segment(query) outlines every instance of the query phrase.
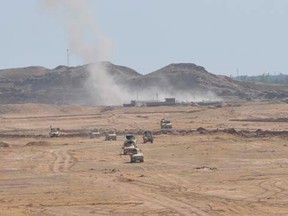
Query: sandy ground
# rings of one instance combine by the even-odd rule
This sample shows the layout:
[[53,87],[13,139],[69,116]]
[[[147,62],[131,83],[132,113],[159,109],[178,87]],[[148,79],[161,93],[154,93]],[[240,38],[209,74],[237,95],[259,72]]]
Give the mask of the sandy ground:
[[[42,105],[0,105],[0,116],[2,124],[0,126],[0,141],[10,144],[9,148],[0,148],[0,215],[152,215],[279,215],[288,215],[288,158],[288,136],[270,136],[252,137],[221,132],[221,129],[234,128],[238,130],[255,130],[288,131],[288,122],[276,122],[278,118],[286,118],[288,114],[288,105],[283,103],[265,103],[232,104],[220,108],[183,106],[171,107],[143,107],[139,108],[62,106]],[[88,135],[77,135],[79,131],[86,132],[94,128],[113,129],[123,132],[134,130],[159,130],[159,122],[160,118],[169,118],[173,123],[173,134],[156,134],[153,144],[142,144],[141,135],[137,135],[138,145],[144,153],[145,163],[130,163],[129,156],[120,156],[121,147],[124,140],[124,134],[119,135],[117,141],[105,141],[103,136],[91,139]],[[49,125],[60,128],[64,132],[62,137],[48,138]],[[217,133],[199,134],[196,130],[199,126],[208,129],[220,129]],[[276,119],[274,122],[230,121],[234,119],[256,119]],[[178,133],[176,130],[195,130],[191,133]]]

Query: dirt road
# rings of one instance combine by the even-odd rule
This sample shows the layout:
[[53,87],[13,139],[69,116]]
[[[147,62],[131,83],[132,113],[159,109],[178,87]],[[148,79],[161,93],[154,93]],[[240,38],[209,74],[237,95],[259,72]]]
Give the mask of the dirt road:
[[[141,136],[137,136],[139,146],[144,153],[145,163],[130,163],[129,156],[119,156],[124,137],[120,135],[116,141],[104,141],[104,136],[92,139],[84,136],[73,136],[50,138],[44,133],[45,125],[49,128],[51,117],[34,118],[26,113],[20,122],[11,114],[2,116],[6,123],[0,127],[2,134],[19,134],[32,136],[8,136],[0,138],[11,146],[6,148],[0,148],[0,215],[163,215],[195,215],[199,216],[214,215],[286,215],[288,211],[288,172],[288,145],[286,136],[274,136],[250,137],[220,132],[208,134],[193,133],[183,134],[157,134],[153,144],[142,144]],[[238,129],[266,129],[275,130],[288,128],[287,123],[271,122],[253,122],[229,121],[229,119],[241,118],[262,117],[273,108],[275,117],[283,117],[286,111],[284,105],[261,104],[261,113],[253,114],[251,109],[252,104],[234,108],[232,116],[230,107],[217,109],[207,109],[197,112],[190,112],[192,108],[183,108],[178,112],[162,108],[172,121],[180,129],[196,129],[200,126],[212,129],[221,124]],[[69,121],[69,117],[56,119],[53,125],[72,131],[99,127],[121,129],[128,125],[128,130],[143,128],[157,129],[159,125],[157,120],[163,115],[157,107],[154,114],[150,108],[141,108],[138,114],[133,110],[121,108],[114,110],[113,118],[104,118],[112,114],[89,108],[92,115],[100,113],[96,119],[90,118],[75,121],[75,116]],[[79,110],[78,117],[83,114]],[[55,110],[50,114],[55,116]]]

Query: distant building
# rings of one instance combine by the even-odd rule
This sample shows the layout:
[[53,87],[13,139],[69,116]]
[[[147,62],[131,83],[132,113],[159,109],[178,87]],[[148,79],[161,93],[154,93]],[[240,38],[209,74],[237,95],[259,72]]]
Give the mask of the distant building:
[[149,100],[151,101],[139,101],[133,100],[129,103],[131,104],[123,104],[124,107],[128,107],[143,106],[150,106],[148,107],[155,106],[172,106],[176,105],[176,99],[174,98],[165,98],[165,101],[164,102]]

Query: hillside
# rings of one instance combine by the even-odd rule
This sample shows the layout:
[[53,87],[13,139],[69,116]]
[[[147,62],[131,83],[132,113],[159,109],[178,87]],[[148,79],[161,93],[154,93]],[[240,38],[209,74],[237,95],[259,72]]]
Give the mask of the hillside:
[[[99,105],[120,104],[136,98],[136,95],[144,99],[155,99],[155,95],[159,95],[161,99],[165,97],[175,97],[182,101],[221,99],[228,100],[235,99],[288,98],[287,90],[274,85],[267,86],[268,91],[261,89],[255,85],[242,81],[234,80],[225,76],[218,76],[210,73],[203,67],[190,63],[171,64],[149,74],[142,75],[130,68],[113,64],[109,62],[102,62],[101,66],[90,65],[86,65],[74,67],[60,66],[53,69],[49,69],[42,67],[30,67],[0,70],[0,104],[27,103],[66,104],[82,104]],[[275,94],[274,90],[282,92],[279,94]],[[113,99],[117,97],[117,101]]]
[[231,79],[225,76],[218,76],[208,72],[204,67],[200,66],[190,63],[181,63],[179,64],[171,64],[156,71],[141,77],[137,77],[134,81],[134,85],[131,85],[135,88],[138,88],[138,90],[148,88],[159,88],[163,91],[171,93],[179,91],[180,92],[196,92],[200,94],[204,95],[210,92],[215,94],[220,97],[239,97],[241,98],[250,97],[258,93],[251,88],[242,86],[242,82]]
[[[32,67],[0,70],[0,103],[4,104],[11,103],[28,103],[32,102],[43,103],[69,104],[73,103],[86,104],[92,104],[94,103],[92,95],[87,86],[88,86],[91,76],[90,65],[86,65],[75,67],[69,67],[61,65],[53,69],[49,69],[41,67]],[[111,76],[117,82],[124,83],[131,78],[139,76],[142,76],[135,71],[129,68],[121,66],[117,66],[107,62],[103,62],[103,67],[107,69],[107,76]]]

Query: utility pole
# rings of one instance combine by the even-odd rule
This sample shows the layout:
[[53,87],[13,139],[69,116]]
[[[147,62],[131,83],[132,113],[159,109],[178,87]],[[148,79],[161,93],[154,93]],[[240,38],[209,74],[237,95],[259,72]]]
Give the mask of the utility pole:
[[67,67],[69,67],[69,50],[67,48]]

